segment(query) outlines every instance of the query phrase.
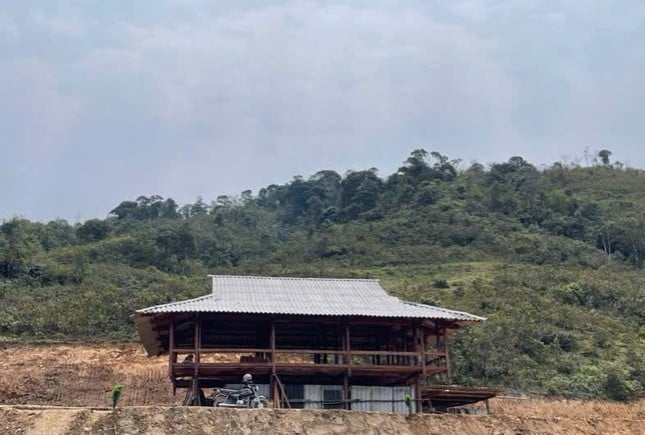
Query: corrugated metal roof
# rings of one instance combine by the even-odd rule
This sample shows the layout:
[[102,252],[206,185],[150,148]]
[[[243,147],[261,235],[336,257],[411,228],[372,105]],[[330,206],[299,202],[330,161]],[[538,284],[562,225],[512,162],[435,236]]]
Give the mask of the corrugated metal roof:
[[213,282],[213,293],[197,298],[145,308],[137,311],[138,316],[162,313],[194,312],[305,315],[390,317],[425,319],[442,319],[460,321],[481,321],[486,319],[468,313],[421,304],[403,301],[386,293],[377,280],[371,279],[286,278],[278,277],[231,276],[211,275]]

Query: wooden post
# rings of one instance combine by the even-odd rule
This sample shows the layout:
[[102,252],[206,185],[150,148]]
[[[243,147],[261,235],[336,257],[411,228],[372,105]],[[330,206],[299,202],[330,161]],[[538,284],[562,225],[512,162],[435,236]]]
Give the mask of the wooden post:
[[352,364],[351,347],[350,326],[349,323],[345,323],[345,340],[346,364],[348,364],[347,375],[351,377],[351,368]]
[[272,366],[272,374],[270,380],[270,389],[272,397],[273,403],[273,408],[281,408],[280,396],[276,375],[276,334],[275,319],[272,318],[270,322],[270,335],[269,339],[270,343],[270,359]]
[[351,350],[351,343],[350,328],[349,321],[345,320],[345,329],[343,337],[343,349],[345,354],[344,359],[347,366],[346,370],[343,374],[343,388],[342,392],[343,404],[343,409],[348,409],[349,391],[349,378],[351,375],[351,367],[352,363]]
[[443,332],[443,338],[444,344],[443,349],[445,354],[446,368],[446,372],[448,380],[451,381],[451,374],[450,359],[448,345],[448,334],[447,329],[444,325]]
[[272,368],[274,374],[275,373],[276,359],[276,340],[275,321],[276,320],[272,319],[270,325],[270,345],[271,353],[270,360],[272,364]]
[[196,405],[201,405],[199,395],[199,368],[201,345],[200,343],[201,339],[201,329],[200,320],[199,314],[195,314],[194,337],[194,367],[193,384],[193,388],[194,400]]
[[428,375],[427,374],[427,358],[426,353],[428,349],[427,342],[427,330],[424,328],[421,329],[422,333],[422,340],[421,344],[422,348],[422,359],[423,365],[422,367],[424,376]]
[[336,333],[336,336],[340,338],[341,345],[342,351],[340,355],[338,352],[337,346],[338,342],[336,339],[334,356],[334,360],[333,360],[336,365],[345,363],[345,357],[344,353],[345,349],[345,334],[340,330],[341,324],[335,324],[334,329]]
[[[380,351],[381,350],[381,345],[383,341],[383,336],[381,326],[377,331],[376,343],[375,348]],[[377,355],[373,357],[373,364],[376,365],[380,365],[381,363],[381,355]]]
[[201,343],[201,320],[199,314],[195,314],[195,328],[194,335],[195,333],[194,342],[194,353],[195,371],[195,375],[199,374],[198,373],[198,366],[200,361]]
[[270,389],[272,397],[273,404],[273,408],[277,408],[276,409],[281,407],[279,390],[278,385],[276,381],[275,372],[271,375],[270,382]]
[[350,409],[349,402],[349,377],[347,371],[343,376],[343,409],[349,410]]
[[416,349],[415,350],[418,354],[417,366],[420,366],[422,375],[425,375],[425,341],[422,334],[420,324],[417,322],[415,326],[415,345]]
[[174,320],[173,316],[171,316],[169,328],[169,369],[168,367],[169,377],[173,380],[174,385],[173,370],[173,365],[176,361],[175,347],[174,336]]
[[422,403],[421,384],[421,380],[420,376],[416,376],[415,385],[415,412],[417,413],[421,413],[422,409]]
[[175,352],[174,321],[174,317],[172,314],[170,318],[169,333],[169,361],[168,374],[170,379],[171,379],[173,391],[173,397],[176,393],[176,384],[174,374],[174,370],[173,366],[176,361],[177,357]]

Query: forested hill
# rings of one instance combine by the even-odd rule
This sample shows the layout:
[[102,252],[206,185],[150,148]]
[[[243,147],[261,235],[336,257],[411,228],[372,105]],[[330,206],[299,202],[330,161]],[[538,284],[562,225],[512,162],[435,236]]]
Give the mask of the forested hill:
[[542,170],[519,157],[486,167],[478,164],[458,170],[458,162],[440,154],[414,150],[397,172],[384,178],[374,168],[342,174],[327,170],[280,185],[267,186],[254,195],[249,190],[236,197],[221,196],[211,203],[199,201],[180,207],[171,199],[144,196],[117,205],[106,218],[73,225],[61,220],[44,223],[6,218],[0,226],[0,339],[6,341],[135,339],[131,313],[138,308],[204,294],[209,291],[206,273],[379,278],[388,292],[406,299],[474,312],[490,319],[482,325],[464,329],[455,338],[453,361],[458,383],[498,385],[517,391],[627,399],[643,394],[645,357],[645,171],[610,162],[608,150],[600,153],[598,163],[588,167],[556,163]]

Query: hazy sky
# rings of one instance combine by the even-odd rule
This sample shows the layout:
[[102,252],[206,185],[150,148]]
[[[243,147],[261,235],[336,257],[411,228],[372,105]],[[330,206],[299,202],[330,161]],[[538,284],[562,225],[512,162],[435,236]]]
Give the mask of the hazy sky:
[[290,181],[293,175],[309,176],[322,169],[348,170],[376,167],[384,177],[392,173],[413,149],[421,147],[469,162],[496,163],[517,154],[537,165],[562,160],[581,161],[585,150],[611,149],[614,158],[643,169],[645,160],[645,1],[603,0],[429,1],[216,1],[24,1],[0,0],[0,218],[19,216],[41,221],[62,217],[74,222],[107,215],[120,201],[157,193],[183,204],[202,196],[207,203],[218,196]]

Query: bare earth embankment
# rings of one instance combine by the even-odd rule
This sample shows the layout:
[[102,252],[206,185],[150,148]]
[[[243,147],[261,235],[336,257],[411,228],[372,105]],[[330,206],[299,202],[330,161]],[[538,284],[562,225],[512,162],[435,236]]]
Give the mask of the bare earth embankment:
[[[518,400],[498,399],[491,402],[492,416],[418,415],[407,418],[403,415],[338,411],[280,410],[240,410],[179,407],[180,395],[174,396],[166,378],[167,362],[165,358],[147,358],[140,346],[128,344],[101,345],[71,345],[25,346],[6,345],[0,349],[0,434],[65,434],[69,433],[122,434],[171,434],[180,433],[267,434],[490,434],[524,433],[563,434],[645,434],[645,400],[627,405],[593,401],[546,400],[542,399]],[[112,386],[118,383],[124,386],[119,406],[113,413],[108,407]]]

